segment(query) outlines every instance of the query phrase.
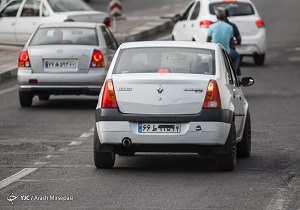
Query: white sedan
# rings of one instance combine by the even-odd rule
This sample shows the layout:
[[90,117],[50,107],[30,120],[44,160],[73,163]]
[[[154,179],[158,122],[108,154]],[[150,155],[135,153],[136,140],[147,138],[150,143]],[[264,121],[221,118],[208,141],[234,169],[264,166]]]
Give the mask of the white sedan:
[[86,22],[103,23],[110,26],[110,19],[107,13],[93,10],[91,7],[81,0],[12,0],[3,7],[0,11],[0,44],[9,44],[24,45],[27,41],[32,33],[40,24],[47,23],[51,23],[71,21],[82,22]]
[[184,40],[201,42],[205,42],[208,34],[208,27],[212,24],[217,21],[215,14],[215,9],[219,7],[228,8],[230,17],[228,18],[231,22],[235,23],[238,28],[241,35],[242,41],[241,45],[237,45],[236,48],[240,55],[245,56],[252,56],[256,65],[260,65],[264,64],[266,49],[266,30],[264,22],[261,18],[255,6],[251,0],[193,0],[188,5],[182,15],[177,15],[175,19],[177,22],[173,28],[172,35],[173,40]]
[[152,42],[134,42],[122,44],[117,50],[100,93],[96,113],[96,123],[94,137],[94,163],[97,168],[113,168],[115,160],[115,154],[124,155],[132,155],[136,152],[190,152],[216,156],[219,170],[234,170],[236,163],[236,156],[250,157],[251,148],[251,126],[249,108],[240,86],[251,86],[255,81],[250,77],[245,77],[239,80],[233,71],[232,64],[224,48],[219,44],[207,43],[167,41],[154,41]]

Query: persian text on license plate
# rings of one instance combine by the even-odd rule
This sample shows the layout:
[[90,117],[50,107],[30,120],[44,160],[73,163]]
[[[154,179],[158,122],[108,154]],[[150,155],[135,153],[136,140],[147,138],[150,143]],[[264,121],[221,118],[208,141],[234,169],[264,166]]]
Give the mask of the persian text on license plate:
[[74,61],[45,61],[44,64],[45,68],[48,69],[75,69],[76,67],[76,62]]
[[146,123],[142,123],[144,124],[139,124],[138,128],[138,132],[141,133],[180,133],[181,125],[179,124],[171,124],[165,123],[167,124],[160,124]]

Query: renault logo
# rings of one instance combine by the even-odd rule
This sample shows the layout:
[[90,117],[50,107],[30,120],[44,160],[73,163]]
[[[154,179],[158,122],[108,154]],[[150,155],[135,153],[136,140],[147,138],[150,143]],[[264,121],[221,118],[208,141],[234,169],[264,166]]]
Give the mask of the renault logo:
[[57,54],[62,54],[63,52],[63,50],[57,50]]
[[163,92],[163,88],[160,84],[157,88],[158,93],[161,94]]

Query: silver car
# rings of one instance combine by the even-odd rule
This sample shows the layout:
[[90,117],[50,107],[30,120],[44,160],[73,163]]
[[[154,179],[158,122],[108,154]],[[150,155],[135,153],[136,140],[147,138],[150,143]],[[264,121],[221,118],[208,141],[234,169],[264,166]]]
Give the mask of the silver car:
[[66,23],[49,24],[45,24],[38,27],[29,40],[21,52],[19,58],[17,75],[19,86],[19,99],[21,107],[28,107],[32,105],[32,98],[36,95],[41,100],[48,100],[51,94],[59,95],[62,94],[77,94],[98,95],[101,88],[109,67],[118,45],[113,35],[105,24],[97,23],[64,22]]

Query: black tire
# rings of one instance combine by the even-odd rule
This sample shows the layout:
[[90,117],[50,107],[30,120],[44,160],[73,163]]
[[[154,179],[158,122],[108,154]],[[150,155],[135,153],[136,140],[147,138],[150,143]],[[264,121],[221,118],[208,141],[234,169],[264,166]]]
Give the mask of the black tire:
[[175,38],[172,34],[171,40],[174,41],[175,41]]
[[263,65],[264,63],[265,58],[265,54],[256,54],[258,55],[254,55],[253,59],[254,57],[254,63],[259,66]]
[[44,93],[45,94],[41,94],[38,96],[40,101],[48,101],[50,98],[50,94]]
[[113,152],[102,152],[98,151],[98,148],[101,148],[101,144],[98,135],[97,129],[95,126],[94,133],[94,141],[93,148],[94,160],[94,164],[96,167],[97,168],[102,169],[106,169],[113,168],[115,161],[115,153]]
[[247,113],[246,118],[246,120],[243,133],[242,140],[237,145],[237,153],[238,157],[250,157],[251,153],[251,120],[250,115],[251,114]]
[[19,100],[21,107],[30,107],[32,104],[33,95],[31,93],[25,92],[19,92]]
[[237,149],[236,140],[236,131],[234,123],[231,126],[231,128],[227,139],[229,148],[229,150],[228,154],[224,155],[221,155],[217,157],[217,165],[219,170],[228,171],[232,171],[235,169],[236,165],[236,153]]

